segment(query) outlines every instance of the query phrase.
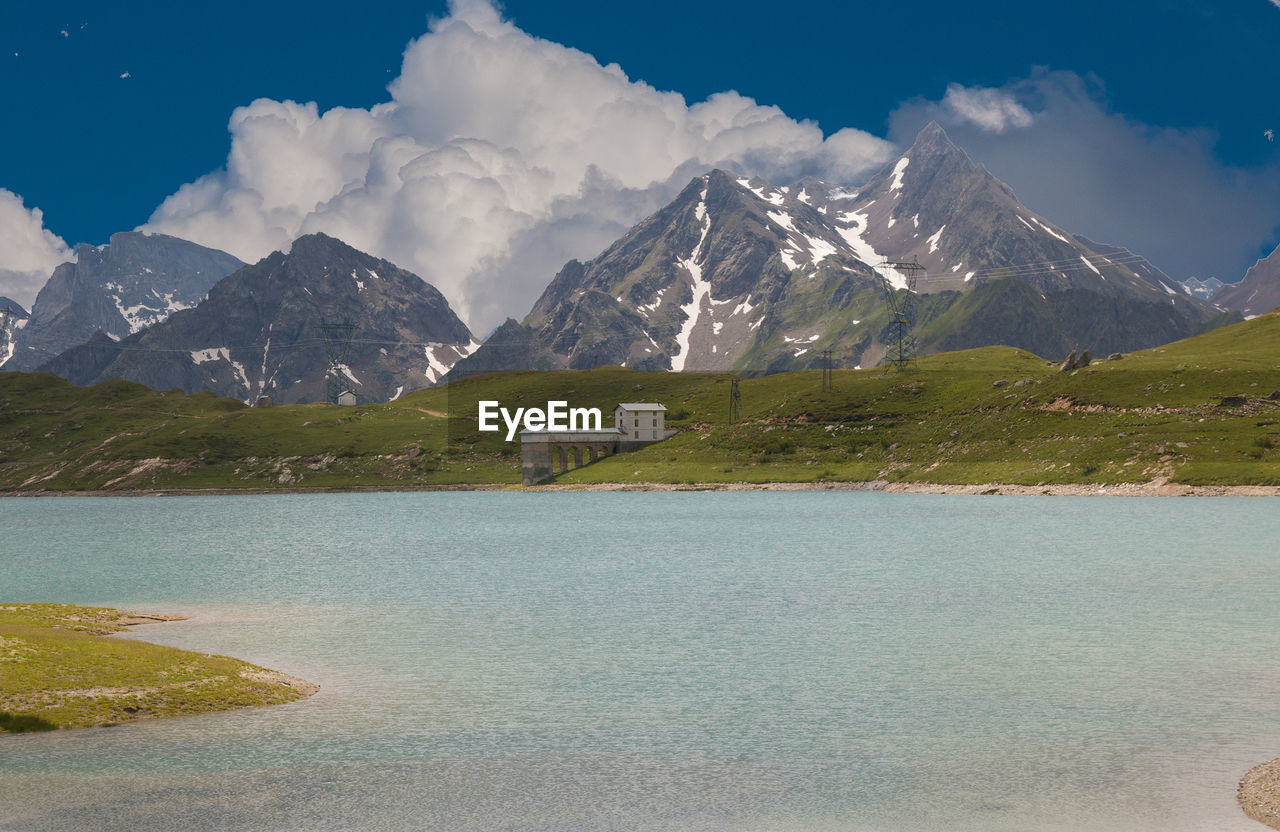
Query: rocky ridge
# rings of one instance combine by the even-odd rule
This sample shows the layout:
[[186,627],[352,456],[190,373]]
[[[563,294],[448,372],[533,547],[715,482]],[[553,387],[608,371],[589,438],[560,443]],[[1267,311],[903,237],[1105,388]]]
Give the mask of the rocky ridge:
[[1126,250],[1074,236],[1021,205],[1011,190],[953,145],[939,126],[931,123],[906,153],[857,190],[807,179],[782,187],[717,169],[693,180],[672,203],[639,224],[594,260],[565,264],[521,323],[510,321],[450,375],[450,379],[497,369],[588,368],[611,363],[643,370],[730,370],[752,374],[819,366],[829,349],[837,366],[871,366],[882,360],[889,340],[886,289],[907,292],[912,270],[892,264],[917,263],[924,274],[913,283],[919,350],[930,352],[1005,343],[1056,359],[1074,348],[1103,353],[1134,350],[1186,337],[1231,319],[1221,309],[1194,298],[1145,259]]
[[197,307],[176,312],[164,321],[116,342],[102,334],[41,367],[82,386],[120,377],[158,389],[204,390],[250,403],[265,395],[278,404],[327,400],[330,393],[328,375],[331,354],[339,359],[339,385],[354,392],[360,402],[385,401],[438,381],[456,361],[475,348],[470,332],[438,291],[413,274],[322,234],[299,237],[288,253],[277,252],[220,280]]
[[78,246],[75,261],[59,265],[38,295],[26,324],[16,338],[12,357],[1,365],[5,370],[29,371],[100,332],[118,341],[166,319],[171,313],[196,306],[216,282],[245,264],[230,254],[166,235],[137,232],[123,232],[112,235],[107,246]]

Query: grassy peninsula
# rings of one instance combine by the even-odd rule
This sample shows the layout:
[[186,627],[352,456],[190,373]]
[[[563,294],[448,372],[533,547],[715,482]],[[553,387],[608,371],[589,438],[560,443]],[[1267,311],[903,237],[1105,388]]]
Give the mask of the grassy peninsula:
[[551,398],[602,409],[607,423],[617,401],[660,401],[668,407],[668,426],[680,430],[671,440],[574,470],[557,478],[561,484],[893,483],[1058,485],[1170,482],[1194,485],[1280,485],[1280,314],[1274,313],[1185,340],[1063,373],[1052,362],[1023,351],[1001,346],[925,356],[905,373],[883,368],[836,370],[833,391],[823,392],[818,370],[742,379],[740,421],[727,423],[730,375],[714,373],[642,373],[615,367],[584,371],[495,373],[409,394],[394,402],[351,407],[317,404],[258,409],[207,394],[154,391],[122,380],[79,389],[50,374],[0,373],[0,491],[12,493],[473,487],[519,485],[519,445],[476,429],[477,401],[498,399],[505,407],[542,406]]
[[174,619],[179,616],[143,615],[112,609],[59,604],[0,604],[0,731],[16,732],[112,725],[145,718],[183,715],[295,701],[315,693],[315,685],[231,658],[198,653],[137,641],[107,637],[134,625]]

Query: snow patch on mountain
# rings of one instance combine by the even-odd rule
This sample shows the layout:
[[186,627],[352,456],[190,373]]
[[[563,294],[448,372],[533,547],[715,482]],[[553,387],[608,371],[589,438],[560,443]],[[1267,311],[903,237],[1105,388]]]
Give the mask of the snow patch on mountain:
[[842,213],[839,218],[847,226],[836,226],[836,230],[854,252],[855,256],[873,269],[895,289],[904,289],[908,287],[907,279],[901,272],[890,267],[879,265],[885,260],[863,236],[867,229],[868,214],[851,211]]
[[904,156],[898,160],[893,170],[892,176],[892,180],[889,187],[889,191],[900,191],[903,186],[903,175],[909,164],[910,159]]
[[823,260],[837,252],[836,247],[827,241],[815,236],[804,235],[809,247],[812,257],[812,261],[814,265],[820,264]]
[[936,252],[938,248],[940,238],[946,227],[945,223],[937,232],[925,240],[929,245],[930,254]]
[[1043,230],[1052,236],[1063,242],[1070,243],[1072,242],[1043,223],[1039,220],[1033,217],[1034,222]]
[[768,211],[767,215],[771,221],[783,228],[792,233],[799,233],[795,227],[791,216],[784,212],[778,212]]
[[16,350],[17,331],[26,326],[27,319],[18,319],[8,318],[6,330],[0,332],[0,367],[11,358]]
[[439,343],[429,343],[424,348],[424,355],[428,362],[428,368],[425,373],[426,376],[431,383],[436,382],[446,374],[450,368],[452,364],[447,364],[439,359],[435,352],[446,345]]
[[709,296],[711,288],[710,282],[703,280],[700,260],[703,254],[703,249],[711,224],[706,209],[707,186],[705,181],[695,215],[702,225],[700,239],[687,259],[676,260],[690,276],[692,284],[692,297],[689,303],[684,305],[681,310],[686,317],[680,331],[675,337],[679,350],[671,359],[671,369],[678,372],[683,370],[689,354],[689,339],[700,317],[703,299]]
[[193,361],[196,365],[218,360],[230,361],[230,357],[229,350],[225,347],[198,350],[189,352]]
[[748,179],[742,178],[735,180],[739,185],[749,191],[762,200],[767,202],[775,206],[781,206],[785,201],[785,196],[777,192],[770,194],[759,188],[753,187]]
[[354,384],[358,386],[363,386],[362,382],[358,379],[350,367],[345,364],[339,364],[338,369]]

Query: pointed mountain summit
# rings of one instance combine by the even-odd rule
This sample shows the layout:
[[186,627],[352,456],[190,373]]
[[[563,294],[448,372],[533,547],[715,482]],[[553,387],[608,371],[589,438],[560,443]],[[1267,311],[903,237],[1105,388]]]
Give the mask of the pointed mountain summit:
[[1239,283],[1223,285],[1213,296],[1213,301],[1223,307],[1239,311],[1245,316],[1251,318],[1264,314],[1280,307],[1280,246],[1249,269],[1245,276]]
[[908,274],[891,264],[916,262],[928,272],[914,287],[921,297],[916,335],[924,352],[1003,344],[1058,358],[1075,349],[1126,351],[1178,340],[1228,320],[1221,309],[1193,298],[1146,260],[1125,250],[1075,237],[1021,205],[1012,191],[955,146],[937,124],[928,125],[909,150],[859,188],[835,187],[809,177],[784,188],[717,169],[693,180],[673,202],[632,229],[593,261],[568,263],[554,279],[517,330],[505,326],[502,343],[489,343],[456,367],[451,379],[487,370],[558,366],[578,369],[616,363],[639,369],[716,370],[761,373],[820,366],[823,352],[830,349],[838,366],[873,366],[884,356],[889,335],[885,288],[907,289]]
[[12,359],[2,364],[5,370],[29,371],[101,331],[117,341],[161,321],[174,312],[197,305],[217,281],[246,264],[229,254],[168,235],[139,232],[113,233],[107,246],[80,245],[75,260],[58,266],[37,297],[28,320],[18,336]]
[[[508,323],[475,354],[458,365],[450,380],[493,369],[561,367],[580,368],[617,364],[644,370],[726,370],[754,363],[782,369],[821,340],[814,332],[846,330],[853,296],[876,298],[882,281],[811,202],[803,188],[780,188],[719,169],[694,179],[673,202],[635,227],[598,257],[585,263],[571,260],[551,282],[516,332]],[[794,323],[804,328],[803,337],[789,334]],[[869,311],[875,300],[867,300],[856,306]]]
[[[218,281],[201,304],[115,344],[99,338],[67,352],[43,367],[81,385],[119,377],[159,389],[179,387],[188,392],[205,390],[249,402],[268,394],[278,404],[325,400],[330,353],[347,355],[341,365],[342,381],[361,401],[384,401],[435,382],[460,358],[474,348],[470,332],[437,290],[411,273],[320,233],[298,238],[287,255],[279,251]],[[326,331],[323,324],[342,323],[345,328]]]

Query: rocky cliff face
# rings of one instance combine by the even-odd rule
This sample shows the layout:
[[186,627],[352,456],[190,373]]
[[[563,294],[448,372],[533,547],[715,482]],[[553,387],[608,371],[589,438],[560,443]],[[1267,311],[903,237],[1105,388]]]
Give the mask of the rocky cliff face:
[[1256,317],[1280,307],[1280,247],[1267,257],[1257,262],[1239,283],[1223,285],[1213,296],[1213,302],[1226,308],[1238,311],[1246,317]]
[[12,356],[16,347],[16,341],[20,331],[26,324],[30,314],[21,305],[7,297],[0,296],[0,370]]
[[932,123],[905,154],[859,189],[849,191],[810,178],[783,188],[718,170],[697,178],[667,207],[645,220],[594,260],[566,264],[521,323],[522,331],[504,327],[502,357],[487,345],[455,368],[454,379],[475,371],[549,363],[576,369],[616,363],[640,369],[719,370],[759,373],[819,366],[824,351],[831,350],[838,366],[871,366],[882,359],[889,339],[885,289],[907,291],[909,270],[893,263],[917,263],[925,273],[914,282],[920,349],[925,352],[1005,343],[1055,358],[1079,347],[1097,352],[1125,351],[1177,340],[1229,319],[1220,309],[1186,295],[1178,284],[1133,252],[1073,236],[1022,206],[1009,188],[974,163]]
[[415,275],[319,233],[297,239],[288,254],[277,252],[220,280],[197,307],[174,313],[165,321],[117,342],[100,337],[64,354],[43,367],[83,385],[119,376],[158,389],[208,390],[248,402],[269,394],[277,404],[327,400],[330,356],[339,358],[338,385],[354,392],[360,401],[384,401],[435,382],[474,347],[469,329],[455,315],[442,295]]
[[2,367],[7,370],[31,370],[66,350],[80,344],[99,331],[119,340],[166,319],[171,313],[197,305],[216,282],[245,264],[231,255],[167,235],[125,232],[112,235],[108,245],[97,247],[83,245],[78,248],[76,262],[60,264],[38,295],[27,323],[19,335],[13,357]]

